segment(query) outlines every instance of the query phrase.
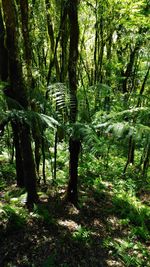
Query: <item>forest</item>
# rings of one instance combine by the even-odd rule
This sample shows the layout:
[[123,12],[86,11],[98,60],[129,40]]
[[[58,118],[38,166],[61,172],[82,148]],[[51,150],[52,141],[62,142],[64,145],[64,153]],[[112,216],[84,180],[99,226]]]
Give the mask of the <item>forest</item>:
[[38,0],[0,0],[0,245],[0,267],[150,267],[150,86],[150,2],[146,0]]

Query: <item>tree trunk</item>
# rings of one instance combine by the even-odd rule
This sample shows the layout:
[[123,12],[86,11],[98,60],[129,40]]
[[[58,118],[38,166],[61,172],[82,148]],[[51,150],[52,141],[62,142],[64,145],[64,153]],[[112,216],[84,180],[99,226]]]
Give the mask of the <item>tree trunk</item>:
[[69,143],[70,160],[69,163],[69,175],[70,177],[68,186],[67,193],[68,200],[72,203],[76,205],[78,202],[78,193],[77,189],[78,181],[78,159],[81,145],[79,140],[74,139],[70,138]]
[[25,187],[27,191],[27,206],[32,208],[33,204],[33,203],[37,203],[38,199],[38,196],[36,190],[36,176],[35,165],[32,150],[31,144],[31,140],[30,129],[28,125],[24,122],[21,126],[20,136],[21,144],[21,149],[23,161],[23,166],[24,174],[25,180],[24,178]]
[[16,121],[11,123],[13,132],[14,143],[15,149],[16,168],[16,174],[17,182],[17,186],[22,187],[24,187],[25,186],[24,181],[23,163],[23,161],[21,152],[20,135],[20,130],[19,123]]
[[64,5],[64,1],[62,1],[61,6],[61,23],[62,27],[61,36],[61,57],[60,74],[60,82],[64,83],[66,79],[67,73],[67,69],[68,55],[67,50],[68,46],[68,40],[69,34],[68,30],[67,15],[67,8],[65,3]]
[[[78,16],[78,0],[73,0],[68,2],[68,11],[70,26],[70,42],[69,55],[69,59],[68,72],[69,76],[70,98],[70,120],[71,124],[76,122],[77,112],[77,98],[76,94],[77,90],[77,74],[76,74],[78,55],[78,43],[79,35]],[[77,184],[78,182],[78,160],[80,148],[80,142],[75,136],[71,136],[69,142],[70,161],[69,162],[69,182],[67,192],[67,196],[68,200],[74,204],[77,204],[78,200]]]
[[140,91],[137,105],[138,108],[141,104],[141,98],[144,92],[146,83],[148,79],[150,68],[150,66],[149,66],[143,81]]
[[[4,17],[6,28],[6,42],[8,51],[9,69],[9,74],[10,86],[7,91],[7,95],[13,99],[18,102],[19,106],[26,110],[28,109],[28,102],[27,91],[24,84],[23,76],[22,72],[22,68],[19,56],[18,32],[18,28],[17,13],[15,4],[13,0],[2,0],[3,7]],[[32,152],[30,131],[29,127],[25,121],[21,122],[20,133],[20,143],[21,151],[23,162],[22,162],[24,177],[24,181],[27,192],[27,205],[32,207],[34,203],[38,201],[38,196],[36,190],[36,174],[34,160]]]
[[[22,158],[20,148],[19,126],[19,124],[18,123],[13,121],[11,124],[13,132],[13,136],[15,149],[15,154],[16,172],[16,176],[17,184],[19,187],[23,187],[24,185],[24,177],[22,165]],[[0,10],[0,79],[5,82],[8,80],[8,52],[4,44],[4,35],[5,35],[3,22],[2,18],[1,7]],[[8,94],[9,97],[9,88],[7,93],[7,89],[7,86],[4,91],[4,92],[7,97],[7,94]],[[9,109],[9,103],[7,103]]]
[[7,81],[8,75],[8,55],[7,50],[4,44],[4,35],[5,35],[3,22],[2,17],[1,8],[1,4],[0,6],[0,80],[5,81]]
[[27,71],[28,80],[29,86],[31,85],[32,81],[32,54],[30,38],[29,33],[29,24],[28,11],[29,9],[28,4],[28,0],[21,0],[20,2],[19,0],[21,13],[22,31],[24,41],[24,45],[25,59]]
[[137,42],[135,45],[134,49],[132,50],[131,50],[129,63],[127,65],[126,71],[125,71],[123,76],[124,76],[122,87],[122,90],[123,94],[124,94],[130,91],[128,87],[128,81],[131,76],[132,78],[132,73],[135,60],[138,52],[140,48],[141,43]]
[[57,39],[55,44],[55,42],[53,26],[50,11],[51,5],[49,0],[45,0],[46,9],[47,19],[47,23],[48,33],[51,45],[51,53],[50,58],[51,56],[50,62],[48,74],[47,79],[47,84],[49,84],[51,77],[52,68],[55,66],[57,80],[59,81],[60,73],[58,61],[57,56],[57,49],[58,45],[59,37]]
[[130,164],[134,164],[134,156],[135,146],[135,142],[132,136],[129,138],[128,156],[127,161],[124,169],[123,174],[125,174],[128,166]]
[[143,176],[147,174],[147,171],[149,166],[150,160],[150,143],[148,139],[148,146],[147,144],[146,154],[144,158],[143,165],[143,171],[142,169]]

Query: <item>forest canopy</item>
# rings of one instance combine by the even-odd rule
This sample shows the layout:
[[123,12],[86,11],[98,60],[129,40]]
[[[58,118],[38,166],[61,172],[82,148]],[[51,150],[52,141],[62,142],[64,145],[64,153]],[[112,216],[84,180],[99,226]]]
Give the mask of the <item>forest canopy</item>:
[[[129,242],[133,239],[133,232],[135,237],[129,258],[124,257],[130,247],[122,248],[119,253],[120,246],[119,241],[114,239],[112,243],[103,237],[105,250],[117,248],[116,250],[124,265],[119,266],[147,266],[148,258],[147,254],[149,233],[150,211],[149,207],[150,179],[150,78],[149,74],[150,70],[150,29],[149,16],[150,4],[148,0],[123,0],[81,0],[39,0],[0,0],[0,169],[0,187],[2,191],[0,208],[3,222],[7,221],[9,226],[11,216],[15,216],[16,222],[24,225],[31,220],[30,213],[38,214],[45,220],[51,221],[49,206],[43,206],[43,198],[48,204],[50,199],[54,194],[54,207],[59,197],[60,204],[70,205],[79,210],[88,206],[88,198],[92,197],[97,205],[100,205],[106,218],[105,207],[121,220],[121,227],[128,227]],[[89,226],[83,223],[73,235],[71,240],[80,241],[91,244]],[[135,243],[139,252],[145,251],[145,258],[138,255],[131,259]],[[70,265],[61,265],[57,257],[56,266],[78,266],[74,262]],[[99,266],[91,261],[90,265],[82,263],[79,266]],[[16,203],[12,202],[12,198],[16,198]],[[56,204],[54,215],[58,211]],[[4,223],[2,223],[2,232],[7,231],[3,229]],[[42,266],[54,266],[56,265],[38,265]],[[107,264],[102,266],[116,266]],[[84,232],[86,237],[84,241]]]

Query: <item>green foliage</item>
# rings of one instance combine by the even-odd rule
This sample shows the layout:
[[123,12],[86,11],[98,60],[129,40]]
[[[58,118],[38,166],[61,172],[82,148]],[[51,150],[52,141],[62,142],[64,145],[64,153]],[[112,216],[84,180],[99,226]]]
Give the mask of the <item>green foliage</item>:
[[148,266],[150,262],[149,252],[144,245],[143,246],[140,242],[136,242],[136,243],[131,239],[123,239],[123,240],[115,238],[114,240],[109,237],[110,238],[105,239],[103,243],[103,246],[108,249],[109,249],[112,255],[116,258],[119,256],[124,263],[126,267],[135,267]]
[[150,236],[150,232],[145,225],[141,226],[134,226],[131,231],[131,236],[135,237],[139,237],[142,241],[143,239],[144,241],[149,240]]
[[52,226],[50,225],[55,224],[55,221],[52,217],[48,209],[42,206],[38,205],[34,205],[33,217],[36,216],[34,217],[38,216],[36,217],[40,219],[43,221],[49,226]]
[[[69,49],[69,33],[70,27],[68,17],[64,20],[64,13],[67,1],[48,1],[40,1],[29,1],[28,28],[30,39],[28,43],[31,49],[31,68],[33,85],[29,82],[28,65],[23,55],[24,48],[19,6],[17,6],[18,26],[20,36],[18,41],[23,72],[27,87],[27,93],[29,102],[28,111],[24,109],[16,99],[4,95],[3,90],[9,84],[0,81],[0,113],[1,139],[0,152],[1,156],[0,167],[0,185],[2,201],[1,212],[1,218],[12,230],[24,227],[29,216],[23,207],[25,195],[23,190],[16,190],[10,186],[15,180],[14,165],[7,163],[12,153],[12,147],[13,141],[11,127],[11,122],[27,123],[33,132],[35,131],[45,143],[46,172],[48,185],[51,184],[50,161],[53,174],[55,151],[53,150],[56,132],[63,131],[61,142],[57,144],[57,177],[54,188],[48,189],[49,194],[54,190],[60,189],[64,192],[67,186],[69,170],[68,138],[80,139],[82,146],[79,162],[79,195],[81,194],[80,189],[85,188],[82,198],[83,202],[88,199],[88,190],[92,190],[93,200],[104,205],[109,199],[109,208],[103,212],[108,215],[112,213],[118,218],[120,228],[127,230],[127,237],[122,240],[109,238],[104,241],[104,246],[111,249],[113,256],[122,260],[125,266],[145,266],[149,265],[148,252],[145,245],[150,236],[150,209],[148,205],[149,200],[148,195],[150,191],[150,171],[147,157],[146,176],[143,171],[150,141],[150,119],[149,77],[146,73],[149,68],[149,35],[149,2],[144,0],[137,1],[97,0],[80,1],[78,12],[80,33],[77,76],[78,88],[77,92],[78,102],[78,114],[76,123],[69,123],[70,109],[75,107],[76,103],[68,89]],[[32,219],[40,220],[50,227],[56,223],[48,209],[40,205],[34,205],[34,211],[30,215]],[[72,239],[82,244],[90,243],[91,231],[80,225],[72,235]],[[122,175],[127,162],[130,136],[134,141],[134,164],[129,164],[127,171]],[[57,266],[54,255],[50,255],[43,266]],[[60,82],[63,69],[66,69],[64,81]],[[32,147],[34,153],[35,145],[33,138]],[[34,124],[38,124],[38,132]],[[42,167],[41,163],[40,168],[40,177]],[[3,133],[3,125],[6,130]],[[125,90],[123,89],[126,82]]]
[[149,123],[150,109],[147,107],[144,108],[135,108],[118,112],[113,112],[108,115],[107,114],[103,114],[100,112],[96,113],[95,117],[95,121],[94,121],[96,130],[97,129],[105,129],[106,133],[112,133],[117,137],[119,138],[127,136],[135,135],[143,137],[143,134],[149,135],[150,130]]
[[[121,194],[116,194],[113,198],[114,208],[114,212],[119,215],[123,218],[127,218],[131,221],[130,222],[137,226],[140,226],[145,228],[147,226],[148,228],[150,216],[150,209],[148,206],[140,204],[142,203],[135,198],[137,197],[132,196],[128,193],[119,193]],[[139,229],[141,229],[140,227]]]
[[82,242],[84,243],[88,243],[90,240],[91,234],[90,230],[88,230],[84,227],[80,225],[79,225],[76,231],[73,232],[72,236],[73,240],[78,241],[82,243]]
[[[3,183],[7,184],[5,183],[10,182],[15,179],[15,168],[14,164],[11,164],[6,162],[2,163],[3,161],[0,164],[1,164],[0,175],[0,181],[3,185]],[[6,160],[5,156],[4,157]]]
[[21,208],[17,208],[16,206],[9,205],[5,205],[1,207],[0,214],[1,212],[0,216],[2,221],[6,221],[5,222],[7,226],[7,229],[10,231],[21,229],[24,227],[25,227],[27,220],[27,214],[26,210]]
[[50,256],[49,256],[43,264],[42,267],[56,267],[55,256],[56,255],[52,255]]

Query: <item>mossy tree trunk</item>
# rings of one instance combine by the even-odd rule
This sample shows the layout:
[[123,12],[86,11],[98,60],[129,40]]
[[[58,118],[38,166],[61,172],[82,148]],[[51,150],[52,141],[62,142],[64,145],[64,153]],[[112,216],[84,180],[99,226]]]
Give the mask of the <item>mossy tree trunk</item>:
[[[6,29],[6,44],[8,52],[8,56],[9,68],[8,66],[9,74],[9,78],[10,86],[7,90],[7,95],[13,99],[13,100],[17,101],[20,107],[25,110],[28,110],[28,98],[23,76],[19,53],[18,32],[18,27],[17,12],[14,0],[2,0],[3,9],[5,25]],[[27,192],[27,205],[32,207],[34,203],[38,201],[38,196],[36,190],[36,174],[34,161],[31,144],[31,137],[29,125],[28,125],[23,118],[20,124],[20,145],[22,158],[22,162],[24,178],[24,182]]]
[[[15,153],[16,172],[16,176],[17,184],[19,187],[23,187],[24,185],[24,177],[22,165],[22,159],[20,147],[19,125],[16,120],[12,120],[11,123],[13,134],[14,143]],[[5,32],[3,20],[2,16],[1,7],[0,8],[0,80],[4,82],[7,82],[9,78],[8,71],[8,51],[5,45]],[[5,94],[9,96],[10,94],[9,89],[6,87],[4,91]],[[7,104],[8,106],[9,109],[9,100]]]

